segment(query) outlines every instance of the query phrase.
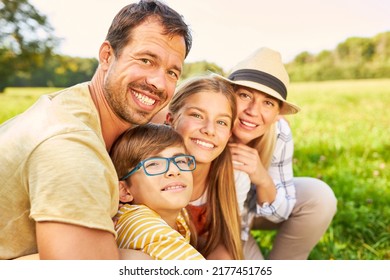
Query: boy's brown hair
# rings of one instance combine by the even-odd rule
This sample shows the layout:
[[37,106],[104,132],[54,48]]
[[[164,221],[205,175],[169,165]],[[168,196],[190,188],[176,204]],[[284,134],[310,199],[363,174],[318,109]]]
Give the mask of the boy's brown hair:
[[126,130],[115,142],[112,147],[110,155],[116,170],[119,178],[123,176],[133,168],[141,161],[153,155],[155,155],[167,148],[177,146],[185,148],[183,139],[181,135],[169,126],[150,123]]

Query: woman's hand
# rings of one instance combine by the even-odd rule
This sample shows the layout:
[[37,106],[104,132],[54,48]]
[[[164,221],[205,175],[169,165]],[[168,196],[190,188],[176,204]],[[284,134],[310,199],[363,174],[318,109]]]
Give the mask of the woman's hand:
[[259,186],[262,182],[262,178],[264,178],[268,175],[267,171],[264,166],[256,149],[250,147],[244,144],[236,143],[229,143],[229,147],[231,152],[234,166],[235,169],[245,172],[249,175],[252,183]]
[[276,194],[276,188],[274,183],[267,170],[262,163],[259,154],[257,150],[248,146],[244,144],[238,143],[229,143],[229,147],[232,155],[233,164],[235,169],[240,170],[247,173],[249,176],[252,184],[256,185],[256,191],[257,201],[259,205],[263,205],[264,202],[271,204],[275,200]]

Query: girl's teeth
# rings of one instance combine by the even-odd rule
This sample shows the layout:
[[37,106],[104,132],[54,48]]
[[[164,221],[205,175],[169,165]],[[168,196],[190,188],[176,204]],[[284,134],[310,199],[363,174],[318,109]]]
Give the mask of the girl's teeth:
[[203,146],[207,148],[214,148],[214,145],[209,143],[204,142],[199,140],[194,141],[196,142],[196,144]]
[[156,101],[155,100],[148,97],[137,92],[134,92],[135,97],[142,103],[149,106],[153,105]]

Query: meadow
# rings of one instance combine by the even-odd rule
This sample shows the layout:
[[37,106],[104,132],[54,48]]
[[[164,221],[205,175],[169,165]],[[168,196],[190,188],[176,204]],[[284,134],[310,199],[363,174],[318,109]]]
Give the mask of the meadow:
[[[390,115],[390,79],[378,79],[376,80],[358,80],[294,83],[290,85],[289,100],[299,105],[303,109],[299,114],[287,117],[293,130],[295,145],[294,168],[295,175],[317,177],[327,182],[332,188],[338,200],[338,210],[328,230],[310,255],[309,259],[375,260],[390,259]],[[0,123],[23,111],[35,101],[41,94],[55,91],[55,88],[7,88],[4,94],[0,94]],[[270,249],[275,232],[271,231],[252,231],[266,257]]]
[[[390,79],[383,80],[362,80],[292,83],[290,87],[289,99],[302,107],[302,111],[288,118],[293,130],[295,146],[294,163],[294,175],[299,176],[308,176],[320,178],[331,186],[338,200],[338,210],[328,230],[310,255],[310,259],[376,260],[383,259],[390,259],[390,104]],[[253,232],[266,255],[270,248],[275,232]]]

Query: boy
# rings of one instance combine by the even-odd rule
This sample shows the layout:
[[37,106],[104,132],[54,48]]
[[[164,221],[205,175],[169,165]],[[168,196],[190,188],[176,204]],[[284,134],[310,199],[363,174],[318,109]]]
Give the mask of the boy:
[[184,260],[194,260],[205,259],[190,244],[191,235],[188,223],[188,215],[185,209],[191,198],[193,186],[192,172],[195,168],[195,157],[187,155],[182,137],[178,133],[168,126],[162,125],[148,124],[128,130],[121,135],[114,144],[110,154],[119,178],[119,196],[121,203],[125,203],[120,209],[116,217],[117,221],[116,228],[118,233],[117,244],[121,248],[140,250],[149,255],[154,259],[169,260],[179,259]]

